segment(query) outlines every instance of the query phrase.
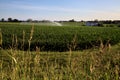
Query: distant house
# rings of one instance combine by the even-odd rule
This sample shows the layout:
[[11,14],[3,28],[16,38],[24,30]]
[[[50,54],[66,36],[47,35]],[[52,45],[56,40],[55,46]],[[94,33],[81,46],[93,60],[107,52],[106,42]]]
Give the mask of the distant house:
[[100,24],[96,21],[87,21],[86,24],[86,26],[98,26]]

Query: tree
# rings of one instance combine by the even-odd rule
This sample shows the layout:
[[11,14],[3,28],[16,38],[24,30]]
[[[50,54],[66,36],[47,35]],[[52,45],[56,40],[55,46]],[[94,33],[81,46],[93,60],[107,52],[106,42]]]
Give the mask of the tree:
[[13,19],[13,22],[18,22],[20,20],[16,19]]
[[1,20],[3,23],[5,21],[3,17]]
[[12,22],[12,18],[8,18],[8,22]]
[[68,21],[70,22],[75,22],[75,20],[73,19],[71,20]]

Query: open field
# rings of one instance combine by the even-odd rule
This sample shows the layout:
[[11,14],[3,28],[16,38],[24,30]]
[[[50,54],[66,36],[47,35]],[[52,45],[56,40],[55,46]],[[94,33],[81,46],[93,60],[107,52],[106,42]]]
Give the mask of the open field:
[[120,0],[0,0],[0,80],[120,80]]
[[[0,23],[0,45],[2,42],[2,45],[0,49],[0,80],[120,80],[120,32],[120,28],[116,27],[92,27],[80,26],[76,23],[75,22],[76,26],[55,26],[27,25],[23,25],[19,23]],[[73,24],[75,23],[70,23]],[[22,51],[25,50],[27,51]],[[61,51],[63,52],[58,52]]]
[[[23,25],[19,23],[13,23],[15,24],[9,23],[0,23],[0,25],[3,41],[2,46],[5,50],[6,47],[7,49],[13,47],[17,47],[15,48],[27,50],[28,48],[29,43],[28,41],[30,38],[31,31],[33,31],[32,36],[30,48],[31,50],[35,50],[36,46],[37,47],[41,48],[42,51],[68,51],[70,45],[76,47],[75,50],[78,50],[91,48],[98,47],[101,41],[105,44],[106,43],[111,43],[109,44],[113,45],[120,42],[120,28],[118,27],[95,27],[79,26],[80,24],[77,25],[75,22],[76,26],[63,26],[50,26],[32,25]],[[72,24],[74,24],[73,22]],[[31,30],[32,29],[34,30]]]

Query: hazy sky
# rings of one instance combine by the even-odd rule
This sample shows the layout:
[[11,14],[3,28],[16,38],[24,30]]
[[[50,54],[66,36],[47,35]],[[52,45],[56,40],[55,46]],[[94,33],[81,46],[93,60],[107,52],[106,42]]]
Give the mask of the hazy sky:
[[101,20],[106,20],[110,19],[113,20],[120,19],[120,0],[0,0],[0,19],[3,18],[7,19],[8,17],[20,19],[25,20],[29,18],[40,20],[44,19],[51,20],[68,20],[72,19],[79,20],[92,20],[96,19]]

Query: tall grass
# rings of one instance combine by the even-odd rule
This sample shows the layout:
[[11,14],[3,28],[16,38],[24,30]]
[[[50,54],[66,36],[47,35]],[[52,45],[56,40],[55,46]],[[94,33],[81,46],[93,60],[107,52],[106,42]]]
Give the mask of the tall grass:
[[[8,50],[3,50],[1,47],[0,52],[0,80],[119,80],[120,78],[120,50],[116,49],[112,49],[109,43],[109,41],[105,44],[104,45],[101,39],[99,48],[95,49],[86,50],[82,51],[73,51],[76,47],[77,40],[77,36],[75,35],[73,39],[69,45],[68,44],[69,51],[67,52],[41,52],[40,47],[36,46],[36,51],[31,52],[30,50],[26,51],[22,51],[18,50],[15,48],[14,49],[12,48]],[[34,28],[32,27],[30,35],[30,37],[28,40],[29,46],[29,50],[32,40],[32,39]],[[15,43],[15,45],[16,45],[18,41],[17,36],[15,37],[14,35],[13,39]],[[23,30],[23,47],[24,45],[25,37],[25,33]],[[15,47],[17,46],[12,45]]]
[[[90,52],[89,51],[77,52],[72,52],[72,55],[69,62],[70,53],[68,52],[42,52],[38,51],[32,52],[27,52],[12,50],[2,50],[0,51],[2,55],[0,61],[0,71],[1,79],[4,80],[8,79],[15,80],[55,80],[84,80],[82,79],[89,80],[119,80],[120,78],[120,71],[119,73],[120,65],[120,61],[119,63],[120,57],[120,51],[116,51],[106,52],[101,53],[99,50]],[[8,54],[10,55],[12,56],[8,56]],[[24,53],[24,57],[23,55]]]

